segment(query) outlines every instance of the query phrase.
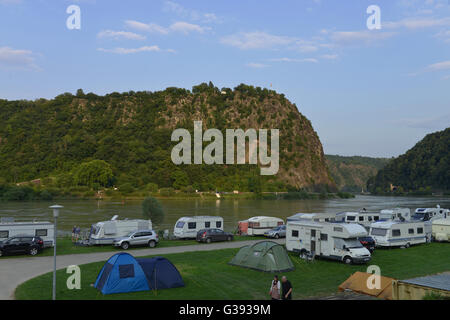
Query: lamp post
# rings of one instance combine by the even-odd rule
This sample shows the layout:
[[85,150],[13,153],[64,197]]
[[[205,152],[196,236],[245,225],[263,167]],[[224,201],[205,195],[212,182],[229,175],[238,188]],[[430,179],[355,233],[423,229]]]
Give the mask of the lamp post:
[[55,205],[48,207],[53,210],[54,224],[54,239],[53,243],[54,249],[54,259],[53,278],[53,284],[52,299],[56,301],[56,248],[57,228],[57,219],[59,215],[59,209],[63,208],[63,206],[58,205]]

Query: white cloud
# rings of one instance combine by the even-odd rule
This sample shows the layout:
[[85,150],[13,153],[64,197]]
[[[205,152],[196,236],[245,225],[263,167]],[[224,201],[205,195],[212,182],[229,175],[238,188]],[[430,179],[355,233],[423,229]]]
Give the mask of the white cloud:
[[247,66],[247,67],[259,69],[268,67],[268,65],[259,63],[249,63],[245,65]]
[[203,27],[199,25],[181,21],[176,22],[172,24],[167,28],[154,23],[150,23],[148,24],[133,20],[126,20],[125,22],[127,26],[140,31],[151,33],[156,33],[166,35],[172,32],[180,32],[178,33],[188,34],[192,32],[203,33],[211,29],[208,27]]
[[202,27],[198,25],[180,21],[181,22],[177,22],[173,23],[170,27],[170,31],[171,30],[175,32],[180,32],[186,34],[193,32],[203,33],[207,30],[209,30],[210,29],[206,27]]
[[125,48],[119,47],[111,49],[98,48],[97,50],[99,51],[112,53],[125,55],[123,54],[131,54],[143,52],[159,52],[163,51],[168,52],[175,52],[174,50],[170,49],[163,50],[158,47],[160,46],[154,45],[152,46],[144,46],[136,48]]
[[35,58],[33,52],[29,50],[16,49],[9,47],[0,47],[0,67],[11,69],[36,70],[41,70],[35,63]]
[[363,44],[366,45],[370,45],[375,43],[379,41],[387,39],[395,35],[395,33],[391,32],[380,32],[370,31],[336,31],[331,34],[331,40],[338,45],[343,45],[341,46],[350,45],[359,45]]
[[157,24],[151,23],[148,24],[137,21],[131,20],[126,20],[125,22],[127,26],[137,30],[151,33],[168,34],[169,30]]
[[274,35],[263,32],[248,32],[246,33],[243,32],[223,37],[219,41],[223,44],[228,45],[241,49],[245,50],[252,49],[264,49],[273,48],[281,46],[285,46],[294,43],[295,39],[289,37],[281,36]]
[[188,9],[177,3],[172,1],[165,1],[164,4],[163,10],[167,12],[172,12],[181,17],[186,18],[193,21],[199,21],[205,23],[219,22],[220,20],[214,13],[208,12],[206,13],[191,9]]
[[408,18],[393,22],[388,22],[382,23],[382,28],[393,29],[400,28],[413,29],[421,29],[435,27],[450,26],[450,17],[441,18],[425,17],[414,17],[412,18]]
[[445,61],[432,64],[426,67],[425,71],[438,71],[450,69],[450,60],[446,61]]
[[124,31],[120,31],[104,30],[100,32],[97,35],[98,38],[106,38],[123,39],[138,40],[142,40],[146,39],[146,37],[132,32]]
[[441,31],[433,36],[447,43],[450,43],[450,30],[441,30]]
[[338,55],[336,54],[326,54],[319,56],[323,59],[330,60],[334,60],[338,58]]
[[269,59],[270,61],[277,62],[296,62],[298,63],[303,62],[316,63],[320,62],[316,59],[314,58],[305,58],[301,59],[282,57],[284,58],[279,58]]

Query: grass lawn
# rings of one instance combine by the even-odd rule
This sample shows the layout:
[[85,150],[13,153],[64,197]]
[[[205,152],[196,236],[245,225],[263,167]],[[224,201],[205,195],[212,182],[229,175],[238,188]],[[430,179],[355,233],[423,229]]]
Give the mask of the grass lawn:
[[[57,255],[78,254],[101,252],[117,252],[121,250],[120,248],[116,248],[111,245],[83,246],[77,246],[72,243],[70,238],[57,238]],[[161,239],[156,248],[172,247],[176,246],[193,245],[200,244],[195,240],[165,240]],[[266,239],[262,236],[240,236],[234,235],[234,241],[259,240]],[[53,248],[46,248],[36,256],[53,256]],[[29,255],[11,255],[0,257],[0,261],[2,259],[17,258],[29,257]],[[128,250],[143,249],[148,249],[148,246],[133,246]]]
[[[81,290],[67,290],[66,281],[69,275],[63,270],[57,271],[57,299],[64,299],[203,299],[269,299],[268,293],[272,275],[260,272],[233,266],[227,264],[239,249],[227,249],[204,252],[194,252],[165,255],[179,270],[185,283],[185,287],[181,288],[123,294],[103,295],[96,289],[91,286],[94,282],[104,262],[81,265]],[[450,245],[446,243],[432,243],[412,247],[407,249],[377,249],[370,264],[377,265],[381,268],[382,275],[399,279],[404,279],[433,274],[450,270]],[[337,292],[337,287],[355,271],[366,271],[367,265],[348,265],[338,262],[323,260],[317,260],[308,263],[291,254],[291,258],[297,270],[280,275],[286,275],[294,287],[294,299],[304,298],[331,294]],[[51,299],[52,285],[52,272],[22,283],[16,290],[16,299]]]

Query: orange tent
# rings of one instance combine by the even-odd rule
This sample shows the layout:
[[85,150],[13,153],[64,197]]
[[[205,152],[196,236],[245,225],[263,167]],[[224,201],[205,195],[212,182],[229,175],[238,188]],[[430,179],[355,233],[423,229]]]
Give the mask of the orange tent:
[[[383,299],[392,300],[392,282],[394,279],[388,277],[380,276],[380,284],[379,288],[374,288],[372,289],[368,287],[373,283],[373,278],[370,279],[368,278],[374,275],[372,274],[361,272],[355,272],[345,281],[338,287],[338,290],[341,291],[349,290],[363,294],[369,295],[378,298]],[[368,279],[370,284],[368,285]]]

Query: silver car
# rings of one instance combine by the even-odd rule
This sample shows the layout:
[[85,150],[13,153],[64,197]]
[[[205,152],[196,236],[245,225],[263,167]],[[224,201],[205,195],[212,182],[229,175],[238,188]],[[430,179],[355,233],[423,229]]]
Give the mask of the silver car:
[[159,241],[158,235],[155,231],[151,230],[140,230],[131,232],[127,235],[125,237],[117,238],[113,240],[113,246],[120,247],[126,251],[130,246],[143,246],[145,245],[151,248],[155,247]]
[[271,238],[276,238],[274,239],[282,238],[286,237],[286,225],[283,225],[276,227],[264,233],[264,236]]

